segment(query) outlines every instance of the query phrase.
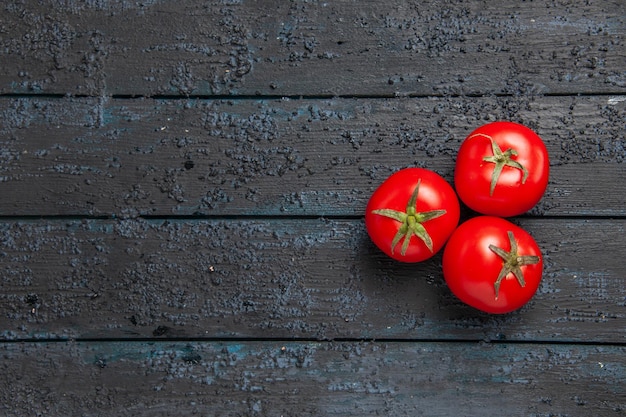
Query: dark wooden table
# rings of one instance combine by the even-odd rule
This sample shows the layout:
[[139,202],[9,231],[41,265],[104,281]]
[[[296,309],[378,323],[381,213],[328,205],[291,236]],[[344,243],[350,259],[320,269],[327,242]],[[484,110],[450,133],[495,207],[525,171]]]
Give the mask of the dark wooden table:
[[[360,1],[25,0],[2,2],[0,16],[0,415],[18,416],[626,416],[626,6],[623,1]],[[472,129],[492,120],[512,120],[532,127],[545,140],[551,157],[551,178],[546,196],[534,210],[512,220],[532,232],[544,254],[544,279],[535,298],[517,313],[488,316],[463,305],[447,289],[441,273],[441,256],[414,266],[388,260],[370,241],[362,224],[365,205],[372,191],[391,173],[406,166],[428,167],[451,181],[458,145]]]

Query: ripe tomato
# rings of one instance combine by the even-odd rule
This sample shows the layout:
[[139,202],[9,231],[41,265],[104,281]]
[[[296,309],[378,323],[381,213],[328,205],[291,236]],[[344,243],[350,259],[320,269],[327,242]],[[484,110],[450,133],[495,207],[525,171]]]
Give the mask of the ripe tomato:
[[430,170],[419,168],[407,168],[394,173],[377,188],[371,196],[366,208],[365,219],[366,228],[371,239],[384,253],[397,260],[405,262],[418,262],[428,259],[441,249],[458,224],[460,213],[460,205],[452,187],[441,176]]
[[489,216],[480,216],[471,219],[460,225],[449,239],[443,254],[443,272],[445,280],[451,290],[460,300],[473,307],[489,313],[505,313],[513,311],[523,306],[533,297],[540,283],[543,265],[540,249],[530,234],[521,228],[502,218]]
[[500,121],[483,125],[472,132],[461,145],[457,158],[454,177],[455,187],[459,197],[469,208],[483,214],[506,217],[518,215],[529,210],[539,202],[547,188],[549,173],[549,160],[547,150],[541,138],[529,128],[516,123]]

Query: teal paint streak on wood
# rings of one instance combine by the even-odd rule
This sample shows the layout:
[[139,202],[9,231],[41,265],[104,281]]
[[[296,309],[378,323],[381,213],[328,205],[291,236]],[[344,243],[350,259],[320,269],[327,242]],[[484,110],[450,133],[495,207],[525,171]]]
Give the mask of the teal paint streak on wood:
[[[0,374],[1,394],[12,395],[13,401],[4,403],[4,411],[62,407],[73,410],[85,403],[97,402],[102,391],[114,389],[117,393],[99,407],[100,412],[128,409],[142,395],[142,409],[132,411],[136,415],[161,415],[158,407],[164,402],[182,414],[195,410],[211,413],[227,408],[231,413],[244,413],[252,406],[272,415],[290,410],[301,415],[330,415],[357,416],[391,412],[395,415],[450,415],[463,409],[462,414],[502,414],[517,416],[553,414],[618,416],[623,411],[625,391],[626,371],[622,359],[626,352],[623,346],[552,345],[485,343],[379,342],[207,341],[97,342],[82,342],[22,344],[0,344],[7,372]],[[44,398],[23,395],[32,381],[38,381],[39,392],[55,393],[54,406]],[[20,379],[10,379],[17,365],[23,372]],[[67,384],[67,378],[72,379],[71,390]]]
[[5,150],[0,156],[5,199],[0,200],[0,215],[45,215],[49,213],[69,215],[164,215],[360,216],[373,189],[395,170],[413,165],[433,169],[451,182],[457,148],[469,130],[484,122],[484,113],[529,124],[545,139],[552,161],[550,186],[541,202],[529,213],[534,216],[551,215],[618,216],[624,209],[615,179],[625,175],[622,126],[624,102],[600,97],[571,98],[547,97],[530,100],[523,98],[424,98],[389,100],[358,99],[300,100],[246,99],[242,100],[88,99],[15,99],[0,100],[7,122],[3,128],[6,138],[1,140]]

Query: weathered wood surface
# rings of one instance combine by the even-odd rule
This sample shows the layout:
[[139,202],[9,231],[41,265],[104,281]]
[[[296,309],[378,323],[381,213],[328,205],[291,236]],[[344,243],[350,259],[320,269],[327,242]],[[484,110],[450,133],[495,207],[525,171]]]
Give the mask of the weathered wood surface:
[[227,416],[351,416],[377,415],[394,416],[561,416],[600,417],[623,416],[626,411],[625,347],[595,346],[459,343],[301,343],[259,342],[119,343],[87,342],[79,343],[6,344],[0,346],[0,412],[9,417],[28,415],[71,415],[80,409],[80,416],[183,416],[194,415]]
[[[609,416],[625,414],[626,279],[625,250],[626,9],[622,1],[327,1],[240,1],[21,0],[1,3],[0,13],[0,413],[10,416],[53,415],[238,415],[242,416],[315,415],[406,415]],[[540,132],[550,151],[552,175],[546,196],[530,214],[514,220],[535,235],[545,255],[545,278],[534,300],[520,311],[502,316],[487,316],[460,304],[443,284],[439,256],[420,265],[400,265],[384,257],[369,241],[360,218],[371,191],[394,170],[413,165],[431,168],[450,180],[459,143],[476,126],[498,118],[521,122]]]
[[392,172],[403,167],[417,165],[433,169],[451,181],[455,157],[461,141],[476,127],[491,120],[513,120],[529,125],[545,139],[551,158],[551,179],[547,193],[532,215],[559,215],[625,216],[624,181],[614,180],[626,177],[626,96],[558,97],[519,97],[493,98],[413,98],[407,99],[249,100],[7,99],[0,99],[1,128],[0,205],[1,215],[195,215],[361,215],[372,190]]
[[502,316],[483,315],[463,305],[448,291],[441,274],[440,257],[418,265],[401,265],[385,258],[370,242],[361,220],[270,219],[266,220],[62,221],[3,222],[0,227],[3,292],[0,296],[0,327],[4,339],[59,338],[239,338],[382,339],[499,340],[626,343],[626,276],[623,268],[625,220],[602,220],[523,219],[519,221],[538,241],[544,253],[544,280],[534,300],[520,311]]
[[0,93],[38,93],[104,96],[113,95],[286,95],[290,96],[432,94],[606,93],[626,91],[626,17],[622,0],[591,2],[541,0],[529,2],[473,1],[291,1],[150,1],[106,0],[102,1],[54,0],[43,5],[34,1],[5,2],[0,13]]

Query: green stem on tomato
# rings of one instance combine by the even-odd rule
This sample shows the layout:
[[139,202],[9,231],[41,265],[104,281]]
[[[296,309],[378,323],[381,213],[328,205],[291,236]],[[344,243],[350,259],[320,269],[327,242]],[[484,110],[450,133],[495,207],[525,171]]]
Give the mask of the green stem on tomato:
[[480,133],[470,136],[471,137],[480,136],[488,138],[491,142],[491,144],[493,155],[489,156],[483,157],[483,161],[496,164],[493,171],[490,186],[490,196],[493,196],[494,191],[498,180],[505,165],[521,170],[523,174],[522,183],[523,185],[526,181],[529,174],[527,169],[521,163],[511,158],[518,155],[518,153],[515,149],[510,148],[503,152],[497,143],[493,139],[491,136]]
[[518,250],[518,246],[512,231],[508,231],[507,233],[510,243],[510,251],[508,252],[503,249],[498,247],[493,244],[489,245],[489,249],[501,257],[504,262],[499,274],[494,284],[495,293],[495,297],[497,300],[499,293],[499,289],[502,281],[510,272],[515,276],[521,287],[525,287],[525,282],[521,266],[537,264],[540,259],[538,256],[526,255],[519,255]]
[[435,210],[424,212],[418,212],[416,207],[421,179],[419,179],[406,207],[406,211],[404,212],[391,209],[381,209],[373,210],[372,213],[387,217],[402,223],[391,243],[391,252],[393,255],[395,247],[404,238],[401,249],[401,255],[404,256],[409,246],[411,237],[414,235],[424,242],[428,249],[433,253],[433,241],[423,225],[425,222],[441,216],[445,214],[447,210]]

